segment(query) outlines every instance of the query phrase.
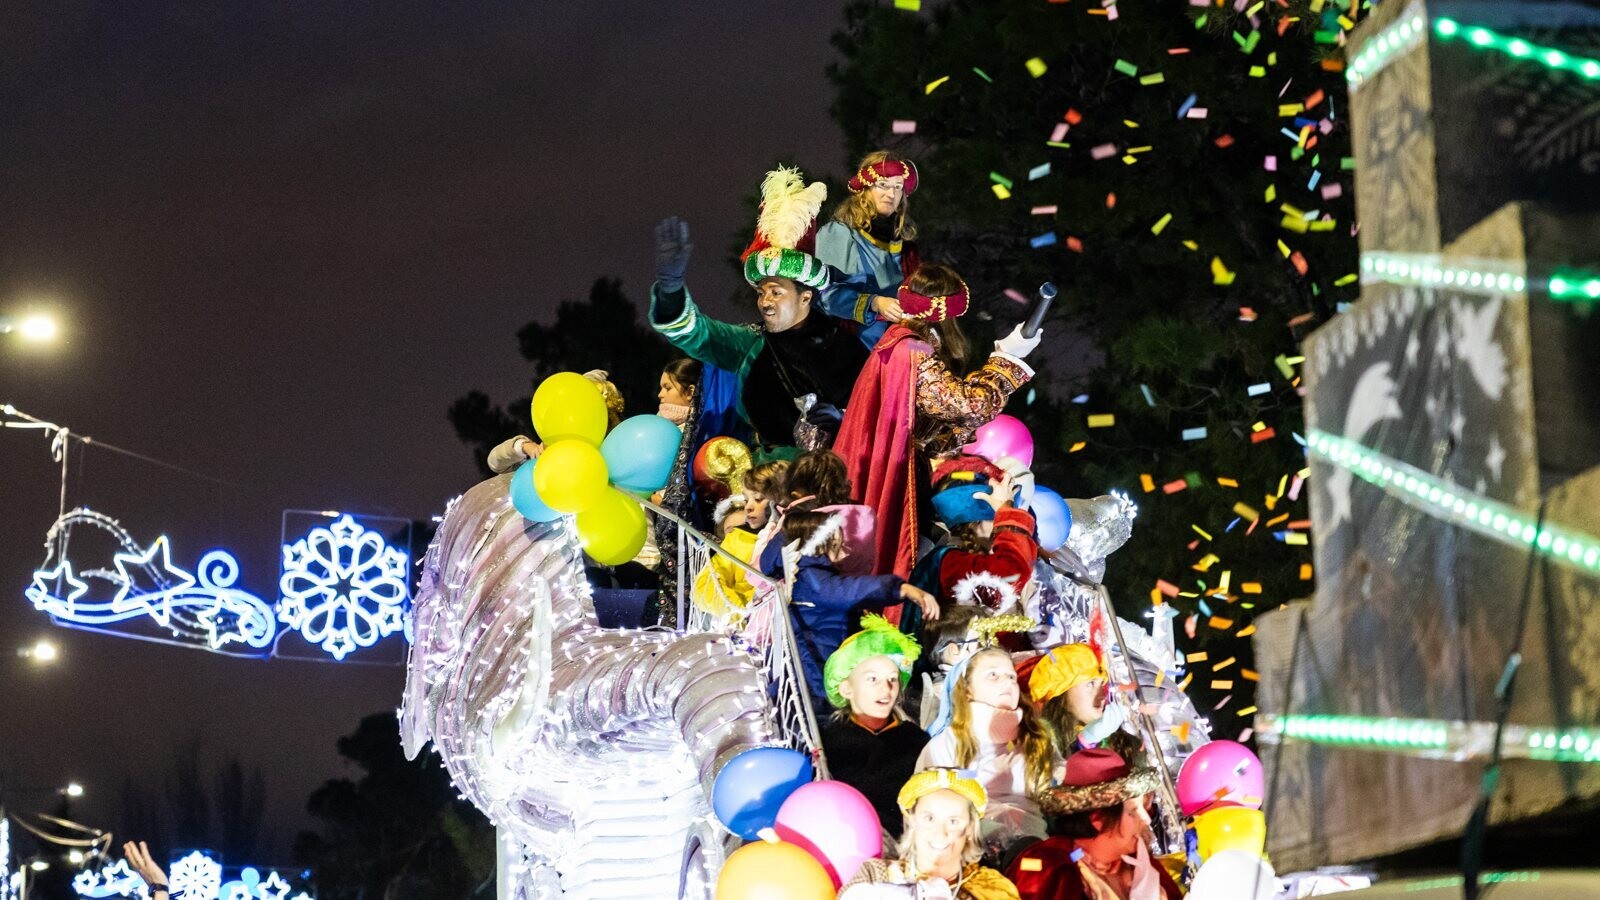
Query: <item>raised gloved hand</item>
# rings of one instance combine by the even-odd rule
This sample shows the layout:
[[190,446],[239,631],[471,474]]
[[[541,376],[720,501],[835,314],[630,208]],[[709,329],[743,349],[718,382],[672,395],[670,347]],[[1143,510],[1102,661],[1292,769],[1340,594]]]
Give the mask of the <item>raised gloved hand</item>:
[[816,402],[804,413],[803,417],[806,422],[830,434],[836,433],[842,420],[843,414],[838,408],[831,404],[823,402]]
[[687,222],[676,217],[669,217],[661,222],[656,229],[656,283],[661,293],[675,293],[683,289],[686,272],[692,249]]
[[1042,329],[1036,332],[1032,338],[1022,336],[1022,325],[1020,324],[1009,333],[995,342],[995,351],[1020,360],[1025,358],[1039,345],[1043,333]]
[[1116,703],[1106,705],[1101,719],[1084,727],[1079,736],[1080,741],[1086,745],[1097,745],[1117,731],[1127,720],[1127,716],[1122,706]]

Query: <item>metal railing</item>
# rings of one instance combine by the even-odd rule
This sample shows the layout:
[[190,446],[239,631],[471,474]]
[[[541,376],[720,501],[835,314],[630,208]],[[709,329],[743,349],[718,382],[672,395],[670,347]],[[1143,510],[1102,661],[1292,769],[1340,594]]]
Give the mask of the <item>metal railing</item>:
[[[792,581],[771,579],[669,510],[643,500],[645,508],[677,525],[677,574],[676,593],[678,630],[687,633],[714,633],[727,635],[758,657],[772,708],[773,727],[781,742],[811,757],[818,778],[829,778],[815,712],[800,662],[788,608]],[[718,556],[749,580],[756,594],[743,610],[726,595],[710,562]],[[717,594],[728,614],[718,615],[694,603],[692,593],[699,583]]]

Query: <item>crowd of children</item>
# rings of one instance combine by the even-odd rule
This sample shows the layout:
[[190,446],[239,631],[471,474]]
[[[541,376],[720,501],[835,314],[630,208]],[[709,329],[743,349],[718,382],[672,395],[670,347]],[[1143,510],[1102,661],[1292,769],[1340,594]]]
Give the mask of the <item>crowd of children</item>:
[[[1032,477],[1015,458],[988,459],[962,451],[976,429],[993,419],[1034,372],[1025,360],[1041,337],[1013,329],[976,367],[957,320],[973,303],[973,292],[952,267],[920,261],[907,204],[919,181],[912,162],[880,150],[863,160],[832,223],[816,231],[823,189],[782,168],[763,182],[760,221],[744,263],[762,321],[750,327],[717,321],[698,308],[685,287],[690,245],[687,223],[668,219],[657,231],[657,280],[651,291],[650,319],[656,330],[687,355],[662,372],[659,413],[684,428],[686,447],[663,502],[714,535],[724,551],[698,572],[690,593],[694,607],[755,641],[769,640],[783,583],[798,662],[817,717],[830,776],[859,789],[877,811],[891,848],[844,884],[840,897],[1099,898],[1166,900],[1180,896],[1169,875],[1150,859],[1148,806],[1154,777],[1097,648],[1081,642],[1054,646],[1023,611],[1038,608],[1042,563],[1035,522],[1018,488]],[[706,478],[687,460],[699,447],[736,441],[747,465]],[[520,436],[496,448],[489,462],[501,471],[539,453],[539,444]]]

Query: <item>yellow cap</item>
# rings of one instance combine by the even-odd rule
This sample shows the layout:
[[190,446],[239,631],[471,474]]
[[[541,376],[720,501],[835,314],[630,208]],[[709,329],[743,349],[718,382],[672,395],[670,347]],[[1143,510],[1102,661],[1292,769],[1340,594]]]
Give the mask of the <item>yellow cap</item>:
[[1054,648],[1036,664],[1029,677],[1029,694],[1034,703],[1041,704],[1068,691],[1075,686],[1090,680],[1105,677],[1105,670],[1092,649],[1087,644],[1077,643]]
[[914,774],[904,785],[898,795],[897,802],[903,812],[910,815],[919,799],[940,790],[950,790],[970,801],[980,817],[983,813],[987,802],[987,793],[978,781],[962,774],[961,770],[950,768],[929,768]]

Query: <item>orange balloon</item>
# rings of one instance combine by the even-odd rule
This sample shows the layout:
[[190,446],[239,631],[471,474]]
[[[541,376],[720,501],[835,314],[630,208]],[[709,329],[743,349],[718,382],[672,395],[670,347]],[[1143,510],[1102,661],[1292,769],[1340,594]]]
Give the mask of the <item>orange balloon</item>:
[[823,866],[809,853],[795,845],[784,842],[757,841],[741,847],[728,857],[718,877],[715,896],[716,900],[834,900],[837,893],[832,881]]

